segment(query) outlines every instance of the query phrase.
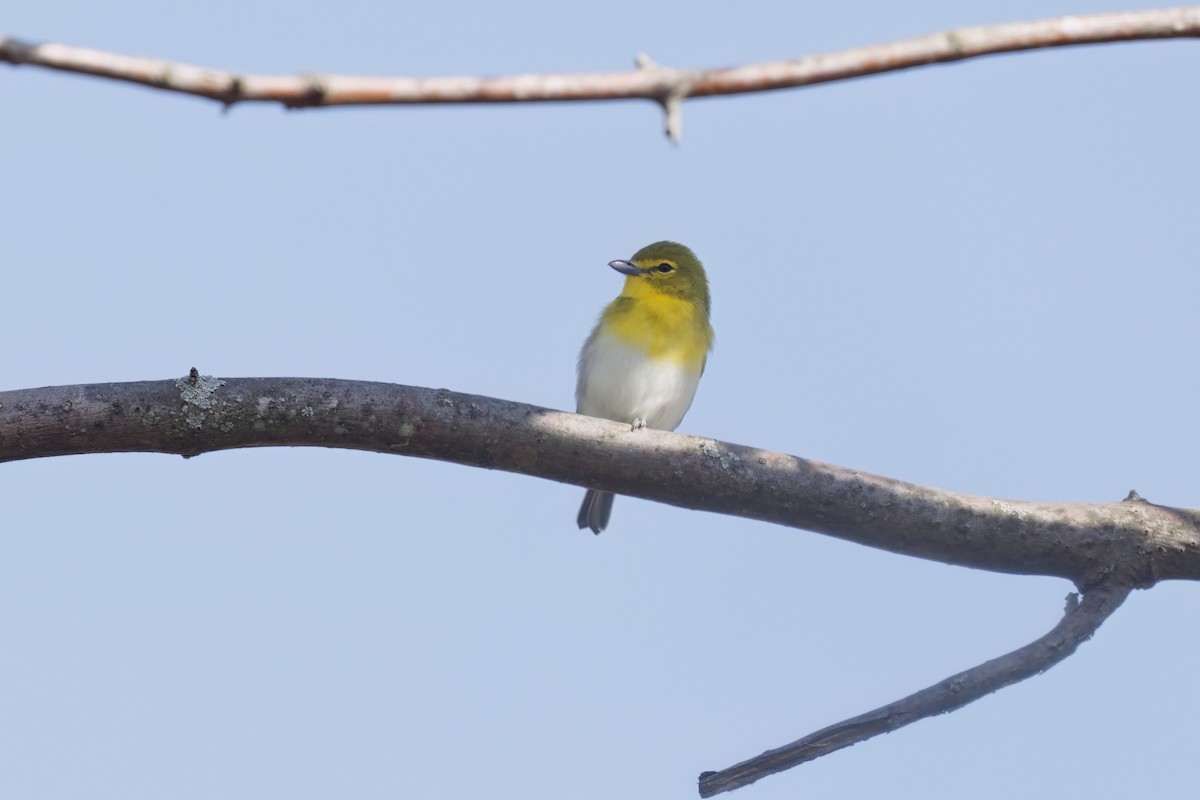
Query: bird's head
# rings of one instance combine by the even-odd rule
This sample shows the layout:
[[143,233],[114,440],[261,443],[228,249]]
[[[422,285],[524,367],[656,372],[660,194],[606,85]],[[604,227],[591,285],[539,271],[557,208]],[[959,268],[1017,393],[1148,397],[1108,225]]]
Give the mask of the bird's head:
[[700,305],[707,317],[711,304],[707,278],[701,262],[688,247],[674,242],[660,241],[641,248],[627,261],[618,260],[610,262],[609,266],[626,275],[627,293],[640,293],[648,289],[677,297],[691,303]]

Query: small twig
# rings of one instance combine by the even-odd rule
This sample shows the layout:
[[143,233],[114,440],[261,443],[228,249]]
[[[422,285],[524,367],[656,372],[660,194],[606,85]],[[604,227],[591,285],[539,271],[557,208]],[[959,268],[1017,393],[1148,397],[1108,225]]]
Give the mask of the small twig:
[[227,107],[240,102],[276,102],[290,108],[376,104],[507,103],[514,102],[649,99],[664,105],[669,135],[679,136],[682,99],[786,89],[1001,53],[1053,47],[1151,39],[1200,37],[1200,7],[1190,7],[1066,17],[1036,21],[967,27],[931,35],[802,58],[758,63],[725,69],[683,70],[658,67],[645,58],[634,71],[613,73],[518,75],[489,78],[467,77],[381,77],[333,75],[244,75],[169,61],[136,57],[58,44],[37,44],[0,36],[0,61],[90,75],[213,99]]
[[661,94],[657,99],[664,112],[664,132],[672,143],[677,144],[681,143],[683,126],[682,105],[688,95],[695,80],[694,73],[678,70],[670,70],[662,68],[647,53],[639,53],[635,58],[635,64],[638,70],[651,72],[658,75],[664,88]]
[[1130,586],[1106,585],[1086,591],[1081,602],[1067,604],[1064,617],[1050,632],[1026,646],[946,679],[935,685],[895,702],[820,730],[794,742],[718,772],[704,772],[699,779],[700,797],[708,797],[745,786],[769,775],[780,772],[881,734],[893,731],[922,719],[952,711],[995,691],[1045,671],[1074,653],[1122,603],[1130,592]]
[[665,119],[665,132],[668,138],[675,144],[679,144],[682,140],[683,124],[683,102],[687,95],[688,82],[684,81],[676,89],[668,93],[662,100]]

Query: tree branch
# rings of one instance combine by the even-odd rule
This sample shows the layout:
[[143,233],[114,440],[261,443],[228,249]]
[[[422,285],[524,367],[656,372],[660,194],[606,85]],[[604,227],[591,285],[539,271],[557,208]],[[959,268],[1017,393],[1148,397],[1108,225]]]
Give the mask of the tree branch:
[[142,451],[194,455],[215,450],[262,446],[327,446],[423,457],[535,476],[673,504],[806,529],[893,552],[992,571],[1065,577],[1086,589],[1111,578],[1124,585],[1148,586],[1162,579],[1200,579],[1200,511],[1163,507],[1133,497],[1116,504],[1073,504],[1003,501],[924,487],[793,456],[702,438],[646,429],[632,432],[627,425],[492,398],[390,384],[326,379],[274,378],[219,379],[194,373],[178,380],[70,386],[0,392],[0,462],[56,455]]
[[1106,585],[1086,592],[1081,603],[1075,595],[1069,595],[1065,616],[1050,632],[1022,648],[952,676],[930,687],[895,702],[820,730],[794,742],[718,772],[704,772],[699,779],[700,797],[708,797],[748,785],[760,779],[884,733],[890,732],[920,720],[955,710],[993,692],[1045,671],[1073,654],[1123,602],[1130,592],[1129,586]]
[[1116,504],[1049,504],[994,500],[923,487],[795,457],[701,438],[647,429],[485,397],[381,383],[320,379],[280,378],[217,379],[194,370],[178,380],[70,386],[0,392],[0,462],[56,455],[142,451],[193,455],[216,450],[253,446],[308,445],[357,449],[430,458],[548,478],[674,504],[799,527],[899,553],[1004,572],[1067,576],[1085,591],[1082,604],[1069,603],[1066,616],[1050,633],[1029,645],[889,705],[822,730],[730,768],[700,775],[700,793],[707,798],[929,716],[944,713],[1044,670],[1070,655],[1134,589],[1167,578],[1200,579],[1200,511],[1155,506],[1133,494]]
[[241,102],[278,102],[289,108],[355,105],[534,102],[651,99],[663,106],[668,115],[668,134],[677,139],[681,123],[680,105],[683,99],[786,89],[995,54],[1052,47],[1152,39],[1200,37],[1200,6],[1076,16],[1025,22],[965,27],[925,36],[796,59],[765,62],[729,68],[684,70],[659,66],[642,56],[637,70],[613,73],[521,75],[483,78],[465,76],[425,78],[331,75],[246,75],[158,59],[141,58],[58,44],[37,44],[0,36],[0,61],[84,74],[212,99],[229,106]]

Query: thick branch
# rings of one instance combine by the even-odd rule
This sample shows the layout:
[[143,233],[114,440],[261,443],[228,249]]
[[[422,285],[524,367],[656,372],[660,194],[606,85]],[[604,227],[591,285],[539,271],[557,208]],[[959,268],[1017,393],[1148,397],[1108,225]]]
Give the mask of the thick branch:
[[466,76],[422,78],[332,75],[247,75],[157,59],[141,58],[58,44],[37,44],[0,36],[0,61],[90,75],[213,99],[227,105],[243,102],[278,102],[289,108],[373,104],[502,103],[514,102],[650,99],[676,109],[683,98],[749,93],[798,87],[995,54],[1052,47],[1152,39],[1200,37],[1200,6],[1076,16],[1026,22],[967,27],[915,38],[819,55],[726,68],[686,70],[660,67],[644,57],[638,70],[613,73],[521,75],[484,78]]
[[1074,653],[1124,601],[1130,590],[1127,586],[1107,585],[1087,592],[1079,603],[1074,595],[1069,597],[1065,616],[1049,633],[1022,648],[950,677],[935,685],[895,702],[820,730],[794,742],[718,772],[704,772],[699,779],[700,796],[707,797],[742,787],[768,776],[884,733],[893,731],[922,719],[952,711],[995,691],[1045,671]]
[[260,446],[326,446],[425,457],[590,486],[685,507],[746,517],[814,531],[898,553],[1001,572],[1062,576],[1087,589],[1111,576],[1121,584],[1144,586],[1168,578],[1200,579],[1200,512],[1153,505],[1138,498],[1112,504],[1067,504],[1002,501],[929,488],[783,454],[696,437],[645,429],[491,398],[391,384],[325,379],[218,379],[194,374],[190,379],[56,387],[0,393],[0,461],[59,455],[140,451],[194,455],[215,450]]

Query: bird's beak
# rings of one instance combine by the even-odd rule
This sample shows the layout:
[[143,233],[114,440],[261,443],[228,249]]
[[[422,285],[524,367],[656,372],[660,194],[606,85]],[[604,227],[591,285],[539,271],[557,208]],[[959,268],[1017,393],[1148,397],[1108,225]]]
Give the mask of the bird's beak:
[[617,260],[609,262],[609,266],[615,270],[626,275],[633,276],[644,276],[648,272],[629,261]]

